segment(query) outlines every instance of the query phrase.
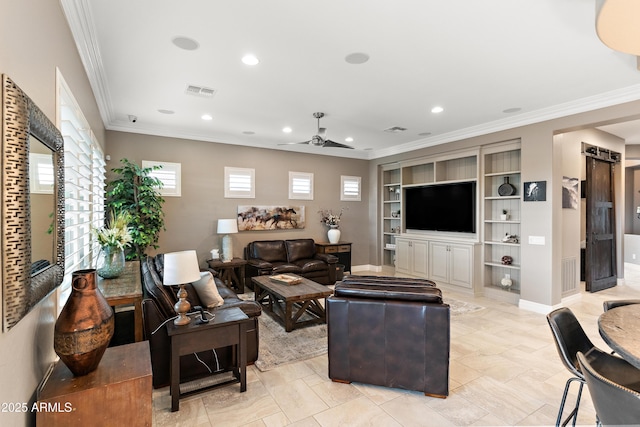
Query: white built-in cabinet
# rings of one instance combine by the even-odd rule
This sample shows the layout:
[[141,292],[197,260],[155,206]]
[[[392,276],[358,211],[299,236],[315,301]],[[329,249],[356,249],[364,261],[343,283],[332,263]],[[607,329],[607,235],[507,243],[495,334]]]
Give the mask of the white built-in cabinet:
[[[395,274],[431,279],[440,285],[445,285],[517,304],[520,292],[520,249],[522,184],[520,167],[521,163],[520,141],[515,140],[426,158],[414,159],[381,166],[381,207],[382,265],[388,267],[395,267]],[[464,181],[477,181],[478,205],[477,211],[479,228],[476,233],[452,236],[446,234],[417,232],[405,229],[403,222],[403,205],[404,189],[412,187]],[[512,195],[501,195],[498,188],[508,180],[517,190]],[[513,282],[510,288],[503,287],[501,283],[506,276]],[[507,234],[517,236],[518,242],[503,241]],[[505,255],[512,259],[511,264],[506,264],[501,260]],[[502,216],[503,210],[507,211],[507,217]]]
[[447,242],[429,242],[429,278],[437,283],[441,282],[472,289],[473,287],[473,245],[465,244],[454,244]]
[[429,246],[427,241],[407,239],[407,238],[396,238],[396,254],[397,258],[396,263],[396,272],[401,274],[425,278],[428,277],[428,250]]
[[[520,292],[520,277],[521,213],[522,188],[521,175],[521,151],[519,142],[497,144],[484,150],[483,198],[484,202],[483,215],[483,258],[484,280],[484,294],[490,297],[513,303],[518,303]],[[511,195],[500,195],[499,187],[508,181],[517,190]],[[511,280],[511,287],[506,287],[502,285],[503,278]],[[518,241],[504,241],[507,235],[515,236]],[[503,262],[503,257],[510,257],[512,261],[508,263]],[[505,210],[507,217],[502,216]]]

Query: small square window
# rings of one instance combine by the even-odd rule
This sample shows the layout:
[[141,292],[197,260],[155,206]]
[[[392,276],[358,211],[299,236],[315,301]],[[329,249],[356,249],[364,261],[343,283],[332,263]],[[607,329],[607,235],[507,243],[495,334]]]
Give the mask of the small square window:
[[30,164],[29,171],[30,193],[46,194],[53,194],[54,182],[54,172],[52,154],[29,153],[29,160]]
[[142,160],[142,168],[151,168],[155,166],[161,166],[161,168],[156,170],[151,171],[150,176],[159,179],[163,184],[162,188],[159,189],[159,193],[163,196],[168,196],[181,197],[181,163],[176,163]]
[[313,200],[313,173],[295,172],[289,171],[289,199],[306,200]]
[[341,201],[361,201],[361,177],[351,176],[341,176]]
[[225,189],[224,198],[255,198],[255,169],[229,167],[225,167],[224,170]]

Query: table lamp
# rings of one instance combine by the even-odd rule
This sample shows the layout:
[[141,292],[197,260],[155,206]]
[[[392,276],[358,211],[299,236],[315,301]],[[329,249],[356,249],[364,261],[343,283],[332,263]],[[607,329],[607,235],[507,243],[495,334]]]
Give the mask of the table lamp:
[[233,258],[233,253],[232,240],[229,234],[233,234],[238,232],[237,221],[236,219],[218,219],[217,234],[224,234],[222,241],[222,262],[230,262]]
[[186,314],[190,308],[190,304],[186,299],[187,293],[184,287],[186,283],[194,282],[200,280],[200,272],[197,257],[195,250],[189,250],[185,251],[168,253],[164,254],[164,266],[163,285],[167,286],[180,285],[180,288],[177,293],[178,300],[174,306],[175,311],[178,315],[174,321],[175,326],[185,325],[190,323],[190,319]]

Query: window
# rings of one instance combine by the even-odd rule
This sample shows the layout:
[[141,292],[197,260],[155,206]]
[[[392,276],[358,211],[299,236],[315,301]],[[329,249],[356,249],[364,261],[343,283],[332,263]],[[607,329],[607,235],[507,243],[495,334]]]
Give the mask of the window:
[[225,183],[224,198],[255,198],[255,169],[229,167],[225,167],[224,170],[225,177],[224,178]]
[[150,174],[151,177],[159,179],[164,184],[158,191],[162,196],[177,197],[181,197],[181,163],[175,163],[143,160],[142,161],[142,168],[150,168],[156,166],[161,166],[161,169],[153,170]]
[[103,227],[104,221],[105,165],[103,153],[81,110],[59,71],[58,75],[58,124],[64,139],[65,189],[65,276],[58,297],[61,308],[70,289],[71,276],[72,272],[81,269],[90,268],[95,265],[100,248],[97,243],[92,244],[91,227]]
[[341,201],[361,201],[361,177],[349,176],[341,176]]
[[313,173],[295,172],[289,171],[289,199],[308,200],[313,200]]

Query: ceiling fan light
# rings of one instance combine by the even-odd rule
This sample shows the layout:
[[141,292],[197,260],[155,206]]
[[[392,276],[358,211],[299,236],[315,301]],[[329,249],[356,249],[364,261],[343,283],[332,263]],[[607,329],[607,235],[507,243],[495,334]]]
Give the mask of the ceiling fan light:
[[285,127],[281,130],[285,133],[290,133],[292,132],[292,128],[288,127]]
[[351,137],[347,137],[346,139],[345,137],[345,142],[353,142],[354,140],[355,139]]
[[436,114],[440,113],[444,111],[444,108],[440,106],[436,106],[431,109],[432,114],[433,113]]
[[242,62],[246,65],[253,66],[258,64],[260,62],[256,56],[252,54],[248,54],[244,56],[243,55]]

